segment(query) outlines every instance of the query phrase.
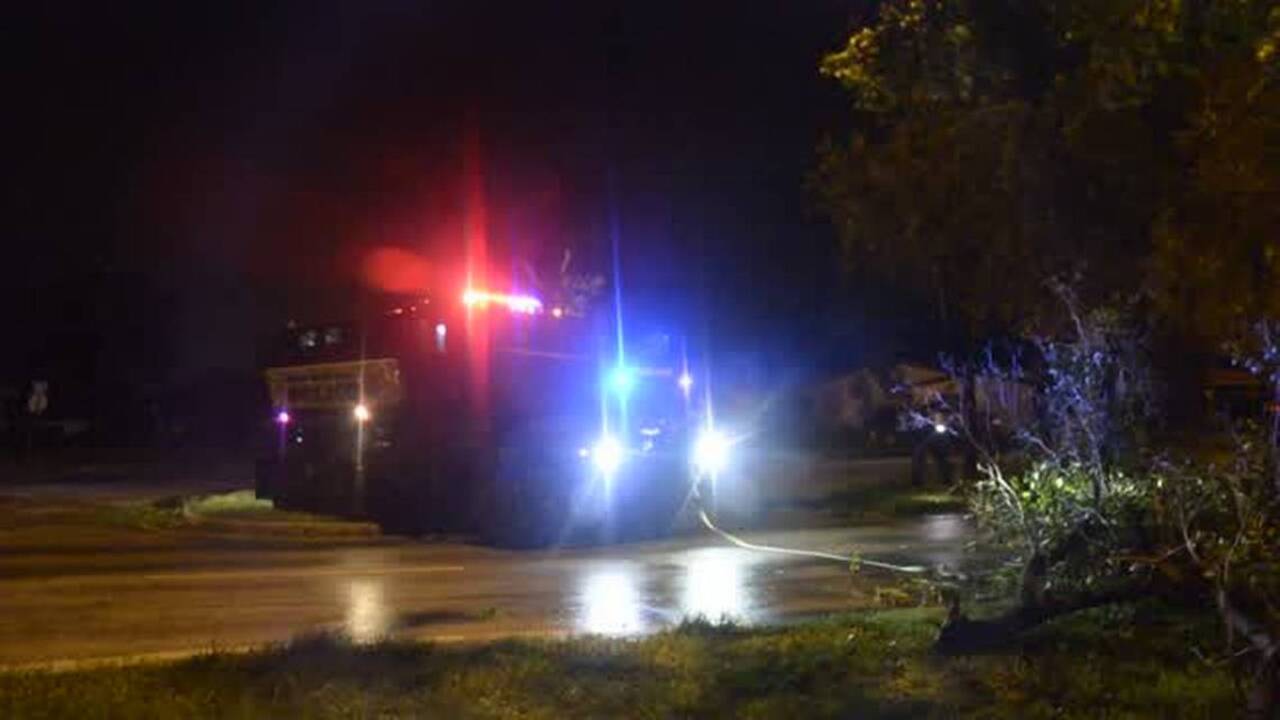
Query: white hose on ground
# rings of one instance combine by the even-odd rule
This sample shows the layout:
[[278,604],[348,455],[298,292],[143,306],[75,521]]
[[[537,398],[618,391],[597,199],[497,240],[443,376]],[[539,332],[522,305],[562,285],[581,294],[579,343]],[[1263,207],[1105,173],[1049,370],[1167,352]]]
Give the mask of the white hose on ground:
[[[712,522],[704,509],[698,508],[701,521],[707,529],[734,545],[748,550],[814,558],[838,562],[848,565],[855,563],[854,557],[818,551],[778,547],[748,542],[733,534],[719,528]],[[915,565],[903,566],[872,560],[858,558],[855,564],[896,572],[911,574],[922,574],[928,572],[925,567]]]

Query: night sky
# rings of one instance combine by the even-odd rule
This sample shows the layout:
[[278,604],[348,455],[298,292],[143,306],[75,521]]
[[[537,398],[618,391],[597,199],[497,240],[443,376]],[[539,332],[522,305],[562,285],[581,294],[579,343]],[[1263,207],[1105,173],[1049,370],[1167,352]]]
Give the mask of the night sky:
[[5,376],[129,374],[135,382],[163,381],[216,369],[252,369],[259,337],[291,316],[343,303],[362,282],[361,265],[375,248],[405,249],[444,269],[462,253],[462,140],[472,131],[482,147],[491,242],[540,259],[571,245],[587,263],[603,263],[611,197],[618,212],[627,302],[707,328],[724,344],[747,346],[765,336],[793,343],[822,323],[833,296],[833,236],[814,211],[802,183],[822,131],[841,126],[845,98],[815,71],[820,54],[838,45],[865,2],[432,3],[307,1],[268,3],[47,3],[18,22],[23,69],[7,103],[20,125],[11,138],[4,255],[7,322],[23,329],[19,350],[3,359]]

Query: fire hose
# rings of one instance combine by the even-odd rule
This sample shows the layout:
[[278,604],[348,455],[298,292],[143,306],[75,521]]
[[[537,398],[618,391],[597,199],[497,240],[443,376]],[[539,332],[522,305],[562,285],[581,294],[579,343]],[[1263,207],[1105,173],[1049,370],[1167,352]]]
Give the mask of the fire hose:
[[851,567],[862,565],[894,572],[910,574],[923,574],[928,572],[927,568],[917,565],[900,565],[857,557],[853,555],[846,556],[828,552],[782,547],[748,542],[734,534],[720,528],[712,521],[704,508],[699,507],[698,511],[701,522],[709,531],[735,546],[753,551],[812,558],[842,563]]

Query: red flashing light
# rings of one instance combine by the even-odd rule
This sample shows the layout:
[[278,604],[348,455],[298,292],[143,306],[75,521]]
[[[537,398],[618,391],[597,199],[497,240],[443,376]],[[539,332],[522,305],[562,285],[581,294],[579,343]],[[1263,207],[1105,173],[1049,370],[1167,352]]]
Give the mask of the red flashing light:
[[512,312],[527,314],[535,314],[542,311],[543,304],[538,298],[527,295],[497,293],[469,288],[463,292],[462,300],[463,304],[469,307],[484,307],[490,304],[497,304],[502,305]]

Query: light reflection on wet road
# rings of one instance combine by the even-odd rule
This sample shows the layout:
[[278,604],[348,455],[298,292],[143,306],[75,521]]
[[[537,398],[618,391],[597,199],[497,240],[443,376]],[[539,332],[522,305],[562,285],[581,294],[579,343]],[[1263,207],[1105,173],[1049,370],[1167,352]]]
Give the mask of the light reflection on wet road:
[[[463,545],[393,541],[365,546],[280,548],[262,551],[243,549],[144,549],[99,568],[87,552],[79,564],[64,551],[56,558],[63,572],[5,577],[4,557],[0,557],[0,665],[15,666],[58,660],[169,654],[281,641],[309,631],[340,631],[361,642],[389,636],[455,641],[532,634],[592,633],[622,635],[651,632],[693,617],[749,623],[770,623],[858,606],[859,602],[844,565],[737,549],[705,534],[657,543],[524,554]],[[959,516],[936,516],[886,527],[745,533],[754,542],[836,552],[858,551],[866,556],[903,562],[960,565],[970,526]]]
[[571,599],[572,629],[581,632],[608,635],[625,635],[649,632],[693,618],[701,618],[714,622],[751,623],[754,618],[751,612],[752,592],[765,591],[763,587],[749,588],[745,580],[752,567],[751,553],[734,548],[700,547],[682,551],[673,563],[653,564],[628,559],[601,563],[584,573],[577,594]]
[[705,548],[690,551],[685,562],[681,608],[683,617],[700,617],[713,621],[725,620],[742,623],[752,621],[750,596],[743,577],[749,570],[750,559],[747,551],[735,548]]
[[368,642],[388,634],[392,628],[390,621],[393,609],[389,607],[384,594],[383,582],[381,578],[363,578],[351,580],[347,583],[345,605],[346,609],[344,627],[347,634],[356,642]]
[[584,632],[617,635],[639,633],[645,628],[643,597],[639,587],[638,576],[634,569],[624,566],[593,571],[585,575],[576,602],[576,628]]

